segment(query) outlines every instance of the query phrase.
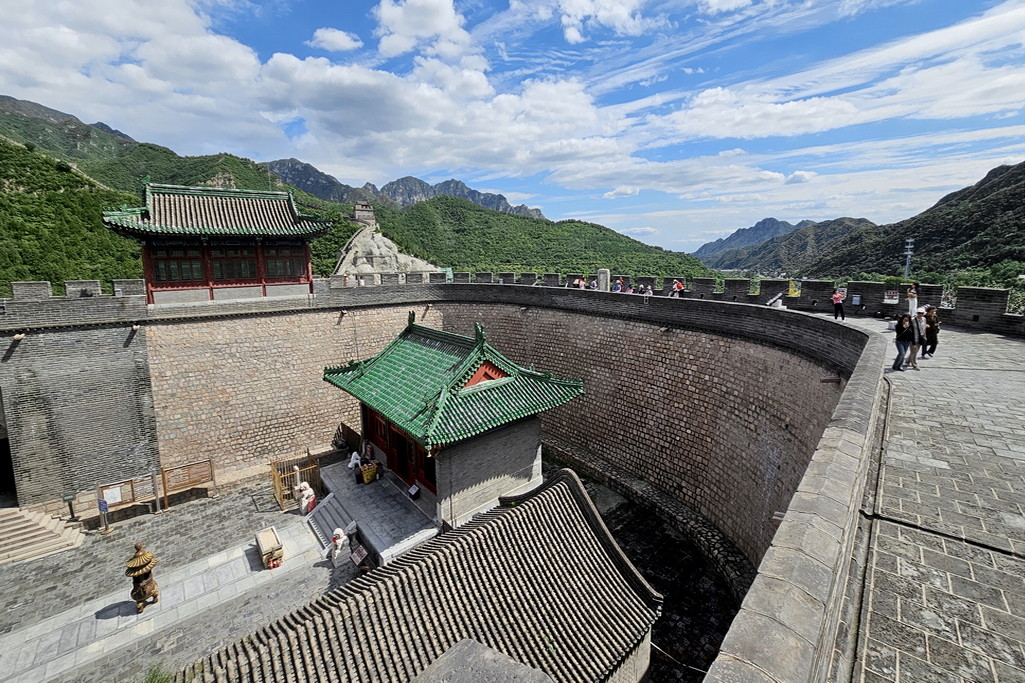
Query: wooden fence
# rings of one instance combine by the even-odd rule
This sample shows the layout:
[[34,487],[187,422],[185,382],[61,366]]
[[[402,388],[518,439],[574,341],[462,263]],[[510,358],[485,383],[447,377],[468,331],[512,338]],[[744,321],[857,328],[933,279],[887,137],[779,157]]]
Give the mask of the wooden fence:
[[275,497],[283,511],[300,505],[295,495],[295,490],[300,482],[306,481],[319,497],[322,493],[322,487],[318,461],[312,456],[308,448],[303,451],[298,451],[291,457],[270,461]]
[[[157,487],[158,474],[154,473],[142,477],[99,486],[97,490],[97,498],[106,501],[108,509],[112,510],[130,505],[155,501],[156,512],[160,511],[159,498],[161,494]],[[171,493],[189,489],[208,482],[212,483],[216,493],[216,484],[212,460],[205,460],[173,468],[161,469],[159,476],[161,483],[165,509],[169,507],[169,497]]]

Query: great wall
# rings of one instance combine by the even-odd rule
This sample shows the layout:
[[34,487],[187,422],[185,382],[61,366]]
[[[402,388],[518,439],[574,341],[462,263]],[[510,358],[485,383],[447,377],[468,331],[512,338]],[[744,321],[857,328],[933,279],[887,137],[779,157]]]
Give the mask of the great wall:
[[[491,342],[518,362],[584,381],[586,396],[541,418],[548,452],[629,497],[644,500],[697,543],[746,602],[734,625],[739,634],[750,627],[750,607],[770,597],[780,618],[757,633],[783,650],[799,647],[797,633],[815,645],[794,674],[789,658],[781,656],[777,680],[828,680],[850,667],[854,650],[848,620],[866,540],[858,512],[879,448],[889,346],[880,338],[812,313],[829,311],[832,281],[803,281],[799,296],[789,296],[786,280],[761,280],[759,293],[751,294],[749,280],[732,279],[718,292],[713,279],[695,278],[680,298],[666,296],[672,279],[638,278],[640,284],[662,285],[651,297],[567,289],[574,276],[457,272],[451,285],[437,272],[418,281],[384,273],[377,286],[352,287],[340,277],[315,280],[311,295],[147,306],[141,281],[115,281],[116,296],[102,295],[98,281],[66,282],[66,296],[52,296],[51,283],[14,283],[14,297],[0,302],[0,401],[10,442],[19,505],[60,512],[68,495],[81,510],[94,509],[97,485],[203,459],[213,459],[221,484],[263,472],[269,460],[303,446],[326,449],[340,420],[358,425],[355,403],[320,380],[324,367],[377,353],[405,324],[411,309],[424,324],[467,335],[481,321]],[[1007,290],[960,288],[956,308],[940,309],[946,325],[1025,338],[1024,316],[1006,314]],[[848,315],[882,317],[904,309],[905,302],[886,302],[883,283],[851,282],[847,291],[860,297]],[[724,648],[714,680],[745,680],[745,654]],[[941,288],[924,284],[920,301],[940,302]],[[771,588],[755,574],[756,566],[771,575]],[[765,305],[782,294],[783,309]]]

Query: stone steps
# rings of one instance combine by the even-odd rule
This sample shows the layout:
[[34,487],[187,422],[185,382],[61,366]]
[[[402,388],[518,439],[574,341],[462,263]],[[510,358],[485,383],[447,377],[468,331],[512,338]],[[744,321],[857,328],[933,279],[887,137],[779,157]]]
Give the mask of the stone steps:
[[12,508],[0,510],[0,565],[43,557],[79,546],[85,538],[77,526],[68,526],[59,518],[37,512]]

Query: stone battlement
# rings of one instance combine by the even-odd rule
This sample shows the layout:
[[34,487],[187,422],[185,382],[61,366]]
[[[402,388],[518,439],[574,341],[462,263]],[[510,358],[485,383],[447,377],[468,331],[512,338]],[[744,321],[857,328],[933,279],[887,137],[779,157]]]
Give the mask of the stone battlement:
[[[579,275],[523,273],[464,273],[454,273],[450,284],[445,273],[368,274],[362,287],[354,277],[336,276],[314,279],[312,295],[267,297],[164,304],[146,306],[144,280],[114,280],[114,295],[102,295],[100,281],[66,281],[64,296],[54,296],[49,282],[14,282],[12,299],[0,299],[0,331],[19,331],[58,326],[137,323],[153,320],[278,312],[314,308],[325,309],[373,304],[390,299],[380,291],[395,288],[420,289],[428,301],[433,298],[428,289],[447,284],[461,287],[500,286],[564,289],[578,296],[595,296],[603,292],[576,289],[569,286]],[[802,280],[797,295],[791,297],[789,280],[760,280],[758,293],[751,293],[751,280],[738,278],[727,279],[721,292],[716,290],[714,278],[670,278],[634,277],[636,284],[653,286],[654,298],[670,298],[674,279],[687,284],[679,298],[766,305],[776,300],[786,309],[809,312],[832,312],[831,295],[835,282],[824,280]],[[945,324],[967,329],[1025,337],[1025,315],[1007,313],[1009,290],[980,287],[959,287],[955,307],[942,307],[942,285],[921,285],[919,301],[936,305]],[[903,284],[896,299],[888,299],[884,282],[849,282],[845,308],[848,316],[892,317],[908,310]],[[630,284],[630,276],[611,275],[613,280],[621,278]],[[645,297],[635,294],[630,296],[641,300]],[[399,298],[409,298],[408,291]]]

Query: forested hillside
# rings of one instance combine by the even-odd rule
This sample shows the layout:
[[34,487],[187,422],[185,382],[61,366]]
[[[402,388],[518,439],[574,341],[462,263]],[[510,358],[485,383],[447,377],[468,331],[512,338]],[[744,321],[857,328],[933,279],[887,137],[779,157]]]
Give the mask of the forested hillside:
[[467,200],[442,195],[414,205],[402,211],[381,207],[374,209],[382,232],[408,253],[444,267],[470,271],[488,271],[592,273],[599,268],[608,268],[618,274],[707,276],[712,273],[693,256],[646,245],[600,225],[573,220],[555,222],[506,214],[483,208]]
[[0,95],[0,135],[27,144],[58,158],[72,161],[110,159],[139,144],[131,140],[82,122],[74,116],[34,103]]
[[903,272],[906,238],[914,238],[913,273],[984,269],[1004,261],[1025,262],[1025,162],[1012,166],[1001,166],[992,170],[976,184],[943,197],[936,205],[918,215],[900,222],[852,232],[833,246],[831,250],[803,269],[801,274],[811,277],[832,277],[853,275],[862,272],[896,275]]
[[99,279],[109,288],[111,279],[140,278],[142,270],[139,245],[104,228],[101,222],[101,210],[137,203],[137,198],[128,194],[102,189],[97,184],[75,172],[66,162],[59,162],[21,146],[0,139],[0,297],[10,297],[10,282],[22,280],[49,280],[57,287],[66,279]]
[[130,192],[142,198],[144,181],[185,186],[206,185],[229,188],[264,190],[291,190],[296,194],[317,204],[323,203],[288,186],[262,166],[250,160],[225,153],[221,154],[190,157],[181,157],[170,149],[149,143],[142,143],[133,147],[116,157],[102,160],[82,161],[77,164],[78,168],[95,180],[114,189]]

